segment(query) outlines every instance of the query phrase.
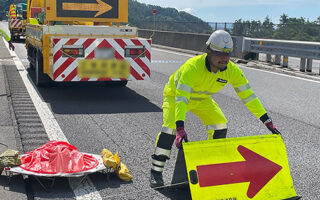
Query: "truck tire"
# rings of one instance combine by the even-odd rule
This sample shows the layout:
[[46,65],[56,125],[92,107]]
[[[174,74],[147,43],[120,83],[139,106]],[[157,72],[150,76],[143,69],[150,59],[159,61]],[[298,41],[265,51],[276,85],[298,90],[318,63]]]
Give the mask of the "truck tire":
[[34,63],[33,65],[30,61],[29,63],[29,67],[33,72],[35,69]]
[[43,72],[43,57],[41,52],[39,51],[37,51],[36,54],[35,71],[35,84],[38,86],[48,86],[50,82],[50,81],[49,77],[45,74]]
[[33,72],[35,69],[35,63],[36,57],[35,53],[36,54],[33,47],[28,46],[27,50],[27,54],[29,63],[29,67]]
[[14,37],[11,33],[10,39],[11,37],[11,42],[15,42],[15,35]]

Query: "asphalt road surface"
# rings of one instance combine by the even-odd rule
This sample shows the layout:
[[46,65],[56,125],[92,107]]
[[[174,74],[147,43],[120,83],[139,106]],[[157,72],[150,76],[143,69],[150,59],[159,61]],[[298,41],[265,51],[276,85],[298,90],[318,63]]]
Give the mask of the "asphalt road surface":
[[[152,48],[151,80],[130,82],[125,88],[115,88],[101,83],[69,84],[57,84],[51,87],[43,88],[33,86],[41,97],[43,102],[48,106],[66,138],[82,152],[99,154],[104,147],[114,152],[118,151],[122,162],[127,165],[133,176],[133,182],[120,182],[116,176],[110,175],[109,180],[106,174],[98,173],[89,176],[92,183],[97,192],[97,199],[191,199],[190,192],[187,187],[169,188],[161,190],[150,189],[148,181],[151,163],[150,155],[154,152],[154,142],[162,124],[162,90],[170,75],[192,55]],[[319,157],[320,149],[320,82],[307,80],[240,66],[246,75],[254,92],[259,98],[281,133],[287,149],[287,153],[292,177],[297,194],[311,200],[320,199],[320,161]],[[234,137],[269,134],[264,125],[250,113],[238,98],[231,86],[212,96],[223,111],[229,122],[228,137]],[[70,189],[68,181],[62,178],[57,180],[54,186],[48,192],[44,191],[34,178],[30,177],[26,180],[28,197],[36,199],[82,199]],[[191,113],[187,113],[186,128],[189,140],[194,141],[207,139],[205,129],[200,120]],[[48,141],[49,137],[43,134],[43,127],[34,126],[29,128],[39,134],[36,138],[20,137],[25,152],[31,150]],[[10,67],[6,67],[10,90],[23,89],[22,80],[16,76],[16,70],[11,70],[15,64],[9,59],[4,62]],[[23,40],[13,43],[16,47],[16,53],[28,73],[30,83],[34,82],[34,72],[28,68],[25,45]],[[172,157],[167,163],[165,168],[164,177],[166,184],[170,184],[178,151],[173,147]],[[39,117],[33,116],[34,123],[41,122]],[[0,28],[6,28],[6,23],[0,22]]]

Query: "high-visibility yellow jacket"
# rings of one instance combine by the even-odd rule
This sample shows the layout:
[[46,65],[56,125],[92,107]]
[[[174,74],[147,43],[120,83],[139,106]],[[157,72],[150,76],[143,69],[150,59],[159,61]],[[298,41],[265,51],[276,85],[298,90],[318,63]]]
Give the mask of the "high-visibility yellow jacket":
[[207,58],[207,54],[203,54],[190,59],[179,68],[174,74],[170,76],[168,84],[166,84],[164,91],[164,96],[175,96],[175,115],[176,121],[183,120],[184,122],[188,103],[195,101],[200,101],[206,98],[210,98],[212,94],[216,93],[228,84],[231,84],[239,97],[248,109],[258,118],[267,113],[266,112],[261,103],[250,88],[248,81],[242,71],[237,65],[230,61],[225,69],[221,70],[216,73],[211,72],[210,65]]
[[4,30],[0,29],[0,36],[4,37],[6,41],[10,41],[11,40],[9,36],[8,36]]

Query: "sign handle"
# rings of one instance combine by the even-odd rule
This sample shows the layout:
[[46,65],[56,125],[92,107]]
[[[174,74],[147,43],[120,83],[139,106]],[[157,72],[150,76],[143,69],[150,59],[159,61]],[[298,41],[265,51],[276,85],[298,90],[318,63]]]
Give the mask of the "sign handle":
[[189,172],[190,182],[193,184],[197,184],[198,182],[198,178],[196,170],[190,170]]

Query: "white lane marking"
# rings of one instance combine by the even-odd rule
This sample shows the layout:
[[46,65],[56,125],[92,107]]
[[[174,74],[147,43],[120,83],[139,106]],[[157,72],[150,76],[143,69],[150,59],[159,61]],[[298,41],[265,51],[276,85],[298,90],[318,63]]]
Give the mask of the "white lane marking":
[[181,64],[185,62],[186,61],[176,60],[152,60],[152,63],[169,64],[170,62],[170,64],[174,63],[175,64]]
[[[293,76],[292,76],[285,74],[278,73],[276,72],[272,72],[260,69],[250,68],[252,67],[248,67],[241,65],[237,65],[239,66],[247,69],[260,71],[273,74],[281,76],[290,77],[288,78],[293,78],[297,79],[311,82],[316,83],[320,83],[320,79],[319,81],[307,79],[308,78],[304,78]],[[167,52],[165,53],[170,53],[178,55],[190,57],[194,57],[195,55],[186,54],[182,53],[178,53],[170,50],[166,50],[155,48],[154,47],[151,49],[158,51]]]
[[307,79],[307,78],[298,77],[291,75],[283,74],[275,72],[268,71],[261,69],[257,69],[249,67],[244,66],[240,64],[239,66],[238,64],[238,66],[248,69],[259,71],[265,72],[277,75],[288,77],[297,79],[311,82],[316,83],[320,83],[320,79],[319,81]]
[[169,50],[160,49],[155,47],[150,48],[153,50],[160,51],[167,53],[173,53],[174,54],[183,56],[188,57],[194,57],[195,55],[184,53],[179,53]]
[[[36,87],[30,78],[22,63],[14,51],[9,50],[15,64],[31,98],[36,109],[43,124],[47,134],[50,140],[64,141],[68,143],[68,141],[55,118],[50,109],[44,101],[40,94],[36,88]],[[77,183],[75,183],[69,180],[69,184],[73,191],[77,200],[85,200],[89,199],[96,200],[103,200],[100,194],[95,187],[88,176],[77,188]],[[7,48],[9,49],[6,41],[2,38]]]

